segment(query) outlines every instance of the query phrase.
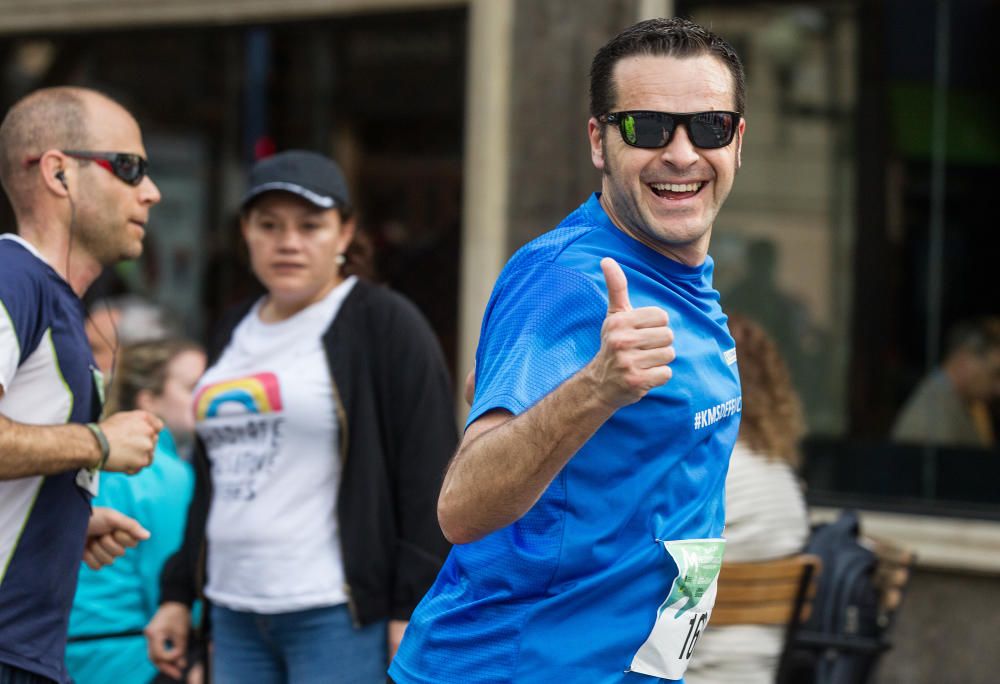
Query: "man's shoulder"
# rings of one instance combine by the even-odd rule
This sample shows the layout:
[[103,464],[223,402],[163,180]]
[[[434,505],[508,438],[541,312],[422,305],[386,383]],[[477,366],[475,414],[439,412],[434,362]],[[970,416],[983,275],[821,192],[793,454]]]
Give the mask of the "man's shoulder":
[[0,237],[0,286],[20,285],[22,289],[29,289],[38,290],[53,287],[52,270],[39,254],[21,240],[9,237]]
[[905,441],[947,440],[955,425],[969,422],[962,404],[946,374],[940,369],[936,369],[923,378],[906,402],[896,419],[892,432],[894,440]]
[[12,235],[2,235],[0,239],[0,280],[4,281],[24,277],[32,278],[34,282],[42,283],[46,279],[48,268],[44,261],[22,240]]
[[[19,320],[23,314],[34,320],[40,316],[44,317],[53,301],[53,283],[48,266],[43,261],[17,241],[9,239],[0,239],[0,302],[10,315]],[[15,314],[15,310],[22,312],[20,316]]]
[[569,252],[585,248],[590,239],[600,232],[600,223],[594,219],[589,209],[589,203],[584,203],[561,221],[556,227],[538,236],[521,247],[511,258],[507,265],[507,269],[518,269],[546,263],[556,263]]
[[960,406],[961,402],[948,376],[940,369],[935,369],[923,378],[912,394],[911,403],[921,407],[933,406],[937,410]]
[[614,239],[596,199],[592,197],[564,219],[557,227],[527,243],[511,257],[497,279],[483,321],[484,330],[489,329],[495,332],[498,325],[510,332],[532,330],[554,331],[558,329],[588,330],[593,324],[599,326],[607,307],[600,262],[601,258],[608,255]]

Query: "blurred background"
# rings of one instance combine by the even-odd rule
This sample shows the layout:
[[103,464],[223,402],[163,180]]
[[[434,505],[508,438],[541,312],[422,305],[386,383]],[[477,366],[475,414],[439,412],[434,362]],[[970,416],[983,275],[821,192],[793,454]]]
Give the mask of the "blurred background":
[[[1000,4],[991,0],[849,0],[798,2],[739,0],[205,0],[0,0],[0,99],[4,108],[37,87],[74,83],[101,89],[129,106],[142,124],[153,173],[165,200],[153,211],[145,256],[102,276],[88,298],[131,292],[148,296],[180,317],[188,333],[202,339],[224,308],[257,291],[238,240],[235,212],[250,162],[275,150],[304,146],[332,154],[345,167],[364,228],[375,242],[380,278],[415,301],[430,320],[458,379],[471,367],[484,303],[504,261],[520,245],[550,228],[600,186],[586,140],[588,69],[594,51],[619,30],[643,17],[687,15],[726,37],[743,57],[749,78],[742,171],[715,227],[712,252],[724,308],[739,309],[757,319],[778,339],[804,399],[810,431],[803,450],[809,501],[818,519],[842,507],[860,508],[865,528],[917,551],[918,563],[879,682],[992,682],[1000,658],[1000,449],[905,443],[890,440],[893,421],[919,382],[941,362],[949,329],[970,318],[1000,314],[1000,292],[993,273],[1000,243],[993,192],[1000,182],[1000,70],[992,42],[1000,32]],[[6,199],[0,199],[0,230],[14,227]],[[996,396],[986,417],[993,435],[999,434]]]

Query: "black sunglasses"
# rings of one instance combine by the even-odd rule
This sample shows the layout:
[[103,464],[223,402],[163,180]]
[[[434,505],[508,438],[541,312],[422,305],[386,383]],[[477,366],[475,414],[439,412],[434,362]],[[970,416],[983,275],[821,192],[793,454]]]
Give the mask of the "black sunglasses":
[[703,149],[715,149],[727,146],[732,142],[741,117],[740,113],[729,111],[710,111],[691,113],[673,113],[650,111],[624,111],[608,113],[598,118],[602,123],[617,124],[623,141],[630,146],[648,149],[664,147],[669,144],[678,125],[683,124],[693,145]]
[[[148,173],[149,166],[148,161],[139,154],[129,153],[105,152],[74,150],[63,150],[62,153],[72,158],[93,161],[107,170],[124,182],[137,187]],[[29,165],[40,162],[40,157],[27,159],[25,164]]]

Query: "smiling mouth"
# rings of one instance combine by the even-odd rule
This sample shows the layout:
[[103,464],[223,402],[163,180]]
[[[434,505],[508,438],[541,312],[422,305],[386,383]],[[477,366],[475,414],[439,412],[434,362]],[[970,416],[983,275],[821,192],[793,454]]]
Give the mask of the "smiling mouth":
[[651,183],[647,184],[654,194],[662,198],[673,200],[677,200],[686,199],[695,196],[706,184],[705,180],[696,182],[680,184],[674,183]]

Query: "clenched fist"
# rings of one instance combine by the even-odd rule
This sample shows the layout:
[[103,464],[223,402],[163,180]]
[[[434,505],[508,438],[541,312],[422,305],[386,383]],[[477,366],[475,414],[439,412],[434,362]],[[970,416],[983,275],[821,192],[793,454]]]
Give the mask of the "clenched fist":
[[133,547],[150,537],[150,533],[137,521],[110,508],[104,507],[94,507],[89,521],[83,560],[91,569],[96,570],[113,562],[115,558],[124,555],[126,548]]
[[144,630],[149,658],[156,667],[166,675],[175,679],[181,679],[187,664],[187,647],[191,629],[191,610],[187,605],[172,601],[167,601],[162,604]]
[[110,453],[103,470],[134,474],[152,463],[153,455],[159,432],[163,426],[162,421],[152,414],[145,411],[138,410],[116,413],[99,424],[110,445]]

